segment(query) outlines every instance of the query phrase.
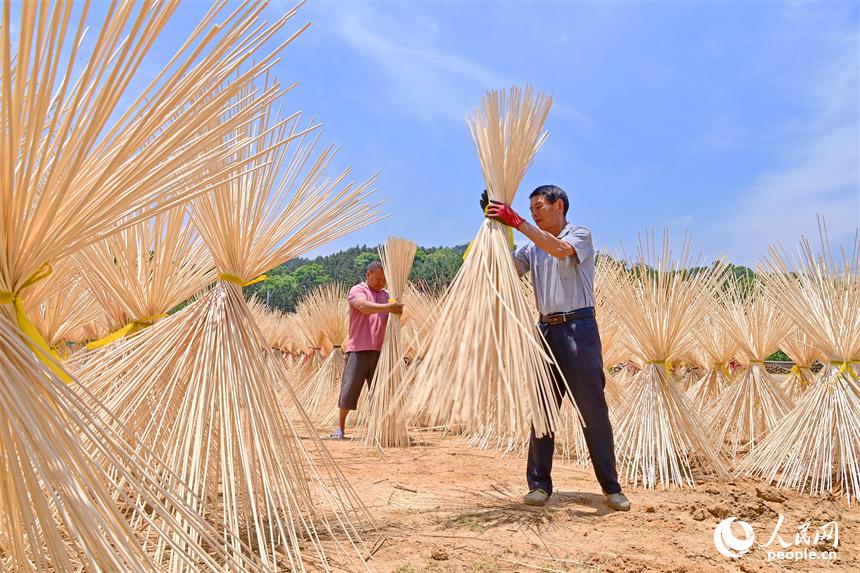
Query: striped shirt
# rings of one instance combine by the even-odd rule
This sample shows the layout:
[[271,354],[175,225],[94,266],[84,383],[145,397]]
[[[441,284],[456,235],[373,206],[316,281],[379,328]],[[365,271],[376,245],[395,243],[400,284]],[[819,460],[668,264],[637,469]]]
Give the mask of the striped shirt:
[[514,261],[520,276],[530,271],[538,310],[541,315],[568,312],[585,307],[591,307],[595,304],[593,291],[595,267],[595,259],[590,229],[568,223],[557,237],[572,246],[577,254],[558,260],[531,242],[513,252]]

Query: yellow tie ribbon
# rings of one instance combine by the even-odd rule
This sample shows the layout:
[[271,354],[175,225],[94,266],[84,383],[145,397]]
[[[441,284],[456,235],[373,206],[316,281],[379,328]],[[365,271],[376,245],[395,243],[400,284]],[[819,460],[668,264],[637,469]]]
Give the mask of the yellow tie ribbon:
[[18,291],[0,291],[0,304],[10,304],[14,306],[16,318],[20,330],[25,336],[21,337],[27,345],[45,365],[49,367],[62,381],[68,384],[72,382],[71,377],[58,363],[62,358],[53,350],[33,323],[27,318],[23,301],[19,293],[22,290],[49,276],[53,272],[50,263],[44,263],[19,287]]
[[125,326],[102,338],[87,344],[86,347],[87,350],[94,350],[102,347],[140,331],[152,325],[159,319],[169,316],[165,312],[164,314],[156,315],[133,321]]
[[268,277],[267,275],[263,274],[255,278],[245,282],[242,281],[241,277],[227,273],[218,273],[218,279],[224,281],[233,283],[238,285],[241,287],[246,287],[266,280]]
[[389,298],[388,301],[388,303],[398,303],[397,298]]
[[843,362],[831,362],[830,364],[835,367],[838,365],[839,366],[837,374],[837,377],[843,375],[841,374],[847,373],[849,377],[858,382],[858,376],[852,367],[853,361],[845,361]]
[[647,364],[662,366],[668,376],[670,376],[672,372],[672,368],[671,364],[667,361],[646,361],[646,365]]

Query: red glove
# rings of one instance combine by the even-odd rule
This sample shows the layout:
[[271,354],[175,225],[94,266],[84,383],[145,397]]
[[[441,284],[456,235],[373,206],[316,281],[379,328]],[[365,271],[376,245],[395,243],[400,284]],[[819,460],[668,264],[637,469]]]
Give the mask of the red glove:
[[486,217],[496,220],[510,227],[517,229],[525,220],[512,209],[510,205],[495,200],[491,200],[486,210]]

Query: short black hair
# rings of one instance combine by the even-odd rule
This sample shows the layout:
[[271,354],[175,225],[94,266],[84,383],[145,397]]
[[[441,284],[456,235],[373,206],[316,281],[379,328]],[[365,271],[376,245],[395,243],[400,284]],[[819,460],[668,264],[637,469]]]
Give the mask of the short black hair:
[[560,199],[563,203],[563,213],[566,217],[569,209],[569,200],[567,195],[564,190],[557,186],[553,185],[542,185],[533,190],[529,196],[529,199],[534,198],[536,196],[541,196],[551,203],[555,203]]
[[383,269],[383,266],[380,260],[372,260],[368,265],[365,273],[369,273],[375,270],[379,269]]

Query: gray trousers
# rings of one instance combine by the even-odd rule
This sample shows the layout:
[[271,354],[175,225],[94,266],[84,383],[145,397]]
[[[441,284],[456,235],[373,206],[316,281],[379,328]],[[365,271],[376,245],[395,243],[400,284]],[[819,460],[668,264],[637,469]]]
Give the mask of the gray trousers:
[[344,370],[339,401],[339,409],[355,410],[363,388],[365,384],[371,385],[381,352],[372,350],[366,351],[355,351],[346,353],[346,362]]

